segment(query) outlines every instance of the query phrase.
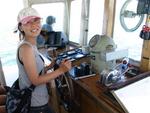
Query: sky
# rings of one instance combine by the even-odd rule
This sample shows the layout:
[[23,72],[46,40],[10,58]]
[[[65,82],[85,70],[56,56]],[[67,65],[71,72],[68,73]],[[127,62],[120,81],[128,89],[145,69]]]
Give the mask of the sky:
[[2,30],[6,29],[11,26],[11,27],[14,26],[15,26],[17,21],[16,22],[17,15],[19,11],[23,6],[23,0],[2,0],[0,4],[0,12],[1,16],[0,21],[0,26],[1,24],[0,30]]
[[4,50],[6,49],[3,49],[7,47],[8,49],[8,43],[10,46],[10,43],[14,44],[12,43],[16,42],[16,39],[12,37],[15,37],[15,34],[13,32],[16,27],[17,23],[17,17],[19,11],[21,11],[19,10],[23,8],[23,0],[2,0],[0,4],[0,12],[1,16],[0,21],[0,51]]

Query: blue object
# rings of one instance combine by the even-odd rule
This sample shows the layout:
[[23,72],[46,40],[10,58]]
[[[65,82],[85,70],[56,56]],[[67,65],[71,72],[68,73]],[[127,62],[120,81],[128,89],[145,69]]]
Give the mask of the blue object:
[[42,30],[48,32],[54,31],[53,30],[53,29],[51,25],[45,24],[42,26]]
[[37,36],[37,40],[36,38],[37,43],[37,47],[44,47],[45,43],[45,40],[43,36],[41,35]]

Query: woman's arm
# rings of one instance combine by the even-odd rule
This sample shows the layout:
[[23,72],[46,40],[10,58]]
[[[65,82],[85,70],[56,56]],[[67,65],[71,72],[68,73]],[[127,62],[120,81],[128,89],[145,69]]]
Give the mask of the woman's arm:
[[71,68],[71,62],[69,61],[64,60],[60,65],[60,67],[54,71],[50,73],[47,73],[41,76],[39,76],[36,66],[36,60],[34,55],[33,50],[31,46],[24,44],[26,45],[22,45],[22,47],[20,47],[19,55],[24,65],[24,67],[30,80],[32,84],[37,85],[46,83],[51,80],[56,78],[57,77],[70,70]]

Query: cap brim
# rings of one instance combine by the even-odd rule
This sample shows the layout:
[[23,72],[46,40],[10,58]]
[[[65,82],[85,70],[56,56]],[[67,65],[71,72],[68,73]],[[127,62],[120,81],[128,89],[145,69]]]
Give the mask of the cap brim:
[[31,20],[34,19],[38,19],[39,18],[40,19],[42,17],[34,16],[29,16],[25,18],[20,21],[20,23],[25,24]]

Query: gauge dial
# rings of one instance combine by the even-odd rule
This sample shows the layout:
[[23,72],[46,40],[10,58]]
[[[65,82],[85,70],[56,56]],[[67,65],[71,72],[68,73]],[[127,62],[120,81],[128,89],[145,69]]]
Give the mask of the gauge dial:
[[89,42],[89,45],[91,48],[95,46],[100,38],[100,35],[94,35]]

